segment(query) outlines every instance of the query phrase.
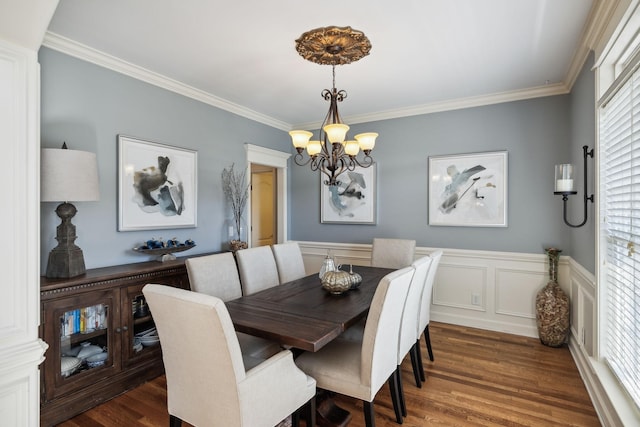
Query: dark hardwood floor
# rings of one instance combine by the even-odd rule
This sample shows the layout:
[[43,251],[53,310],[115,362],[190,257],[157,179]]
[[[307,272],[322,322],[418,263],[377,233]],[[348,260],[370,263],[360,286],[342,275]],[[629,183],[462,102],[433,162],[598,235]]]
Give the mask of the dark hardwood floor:
[[[427,379],[421,390],[415,386],[408,356],[402,366],[403,382],[408,410],[403,426],[600,426],[598,418],[567,347],[553,348],[544,346],[536,339],[433,322],[430,327],[435,362],[429,362],[423,339],[422,348]],[[168,416],[166,406],[166,380],[162,376],[76,417],[62,424],[63,427],[168,426]],[[386,384],[375,398],[376,422],[377,427],[397,426]],[[338,404],[352,413],[351,427],[364,427],[361,402],[342,396],[335,396]]]

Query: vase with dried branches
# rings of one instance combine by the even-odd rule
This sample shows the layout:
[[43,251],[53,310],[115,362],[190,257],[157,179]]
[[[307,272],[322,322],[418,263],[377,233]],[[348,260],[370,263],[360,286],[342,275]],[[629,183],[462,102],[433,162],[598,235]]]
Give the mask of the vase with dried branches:
[[243,235],[242,218],[247,201],[248,195],[248,184],[246,178],[246,171],[238,172],[234,171],[234,163],[228,168],[222,170],[222,179],[223,191],[226,199],[229,203],[233,214],[234,227],[234,235],[230,241],[230,250],[235,253],[238,250],[247,248],[248,245]]

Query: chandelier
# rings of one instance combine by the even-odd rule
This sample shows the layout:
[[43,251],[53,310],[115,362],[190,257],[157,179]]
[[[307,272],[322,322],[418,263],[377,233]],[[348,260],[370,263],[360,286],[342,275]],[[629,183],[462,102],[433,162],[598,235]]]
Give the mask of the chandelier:
[[[338,178],[344,171],[353,171],[357,165],[366,169],[374,163],[370,154],[374,147],[377,133],[371,132],[355,135],[353,140],[346,139],[349,126],[342,122],[338,110],[338,102],[342,102],[347,96],[346,90],[336,90],[335,79],[335,66],[354,62],[369,54],[371,45],[367,37],[361,32],[348,27],[338,27],[332,26],[319,28],[304,33],[296,41],[296,50],[305,59],[318,64],[332,66],[333,84],[331,90],[325,88],[320,95],[330,103],[329,110],[322,123],[318,140],[310,140],[314,133],[303,130],[293,130],[289,132],[297,152],[294,158],[297,165],[302,166],[309,164],[313,171],[320,170],[327,178],[324,183],[330,186],[340,185]],[[365,157],[361,160],[357,159],[360,149]],[[305,148],[309,157],[305,162],[303,154]]]

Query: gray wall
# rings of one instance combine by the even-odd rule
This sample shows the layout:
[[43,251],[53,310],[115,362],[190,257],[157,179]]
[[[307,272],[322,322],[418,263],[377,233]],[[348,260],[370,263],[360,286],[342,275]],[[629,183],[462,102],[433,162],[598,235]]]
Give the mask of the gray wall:
[[[595,73],[590,69],[593,65],[593,54],[591,54],[576,81],[573,87],[570,99],[571,142],[570,151],[566,158],[576,166],[579,180],[577,186],[578,194],[571,197],[568,203],[568,213],[569,221],[574,224],[579,224],[584,219],[584,202],[583,165],[582,146],[586,145],[592,150],[595,146],[596,113],[595,104]],[[595,203],[588,202],[587,209],[588,218],[587,222],[583,227],[571,229],[570,240],[571,256],[580,264],[595,275],[595,238],[596,214]],[[597,152],[594,158],[587,157],[588,177],[588,184],[587,195],[594,194],[598,196],[595,190],[595,177]]]
[[[586,66],[572,94],[354,125],[350,132],[377,131],[380,135],[373,154],[378,164],[377,225],[340,225],[320,223],[319,176],[307,167],[299,167],[290,162],[289,239],[298,240],[370,243],[373,237],[415,238],[419,246],[538,253],[550,245],[560,247],[587,268],[593,269],[593,214],[586,227],[573,231],[562,222],[562,203],[553,193],[553,165],[567,159],[577,164],[581,159],[579,149],[589,137],[593,141],[593,74]],[[99,162],[101,201],[77,203],[78,213],[74,220],[79,236],[77,243],[83,250],[88,268],[148,260],[130,249],[151,237],[194,239],[198,246],[184,255],[219,250],[224,246],[224,222],[231,217],[221,192],[220,171],[232,163],[244,167],[246,142],[293,153],[286,133],[43,47],[39,53],[42,70],[42,147],[59,147],[64,140],[71,148],[96,152]],[[124,134],[198,151],[198,228],[188,229],[117,232],[117,134]],[[508,150],[508,228],[498,228],[429,226],[427,215],[427,164],[429,156],[490,151]],[[50,249],[55,246],[55,228],[59,221],[54,212],[56,203],[42,203],[41,251],[43,272]]]
[[[373,155],[378,163],[378,220],[376,225],[321,224],[319,216],[319,181],[317,173],[312,173],[308,167],[294,167],[291,174],[291,238],[297,240],[368,243],[375,237],[416,238],[418,246],[540,253],[548,244],[566,249],[565,254],[570,254],[569,246],[570,238],[569,229],[561,222],[562,207],[553,194],[554,165],[560,155],[568,151],[570,134],[569,117],[570,96],[549,97],[370,123],[353,126],[350,135],[368,130],[380,133]],[[429,226],[427,215],[427,165],[429,156],[490,151],[508,150],[508,228],[494,228]]]
[[[152,237],[161,238],[195,239],[197,246],[184,255],[220,250],[223,244],[224,221],[232,217],[222,195],[220,176],[222,169],[235,162],[237,168],[246,168],[245,142],[285,151],[290,149],[289,137],[286,133],[109,70],[43,47],[39,52],[42,80],[41,127],[41,146],[48,148],[59,148],[65,140],[70,148],[95,152],[98,159],[101,197],[99,202],[75,202],[78,212],[73,221],[77,229],[78,238],[76,242],[83,250],[87,268],[106,266],[148,260],[149,256],[136,253],[130,249]],[[197,228],[165,230],[118,232],[117,173],[117,134],[124,134],[144,139],[196,150],[198,154],[198,197]],[[44,273],[49,251],[55,246],[55,228],[60,221],[54,212],[57,203],[41,203],[41,249],[42,269]]]

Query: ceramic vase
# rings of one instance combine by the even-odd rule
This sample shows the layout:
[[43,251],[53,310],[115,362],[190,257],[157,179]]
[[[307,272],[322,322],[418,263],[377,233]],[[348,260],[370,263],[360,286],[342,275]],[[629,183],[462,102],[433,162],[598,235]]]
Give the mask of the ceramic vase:
[[560,347],[566,342],[570,328],[570,306],[569,299],[565,292],[561,289],[557,281],[558,261],[561,250],[554,248],[549,248],[544,250],[547,253],[549,261],[549,275],[550,279],[546,286],[539,291],[536,297],[536,320],[540,341],[545,345],[552,347]]

